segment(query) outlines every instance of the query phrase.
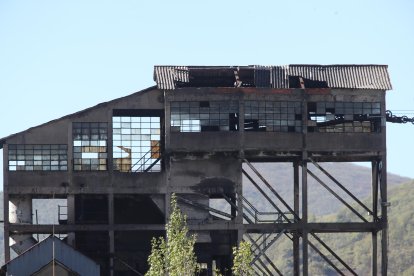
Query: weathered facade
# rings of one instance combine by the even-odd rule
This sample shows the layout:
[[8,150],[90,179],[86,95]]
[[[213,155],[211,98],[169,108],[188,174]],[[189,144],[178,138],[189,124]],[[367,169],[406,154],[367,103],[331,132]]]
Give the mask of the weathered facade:
[[[375,276],[378,271],[377,257],[380,252],[382,275],[386,275],[387,245],[386,237],[387,225],[385,91],[391,89],[386,65],[292,65],[268,67],[263,66],[213,67],[155,66],[154,77],[157,85],[131,95],[108,102],[1,139],[4,155],[4,181],[5,257],[10,260],[10,247],[19,254],[38,241],[32,235],[38,233],[67,233],[67,242],[100,264],[102,275],[135,275],[146,271],[151,237],[163,234],[171,194],[176,192],[182,210],[187,214],[189,227],[199,235],[196,247],[198,260],[206,265],[208,275],[213,265],[223,270],[231,266],[231,249],[240,239],[250,239],[257,256],[253,265],[258,273],[270,275],[281,273],[266,255],[266,251],[282,234],[292,240],[294,275],[308,275],[308,248],[315,248],[336,270],[353,272],[317,235],[321,233],[363,232],[372,234],[372,271]],[[310,162],[317,167],[370,215],[362,215],[350,205],[344,202],[361,220],[355,222],[317,223],[308,221],[307,180],[309,176],[326,185],[306,167]],[[372,171],[372,206],[366,206],[318,164],[326,162],[372,162]],[[254,162],[287,162],[293,165],[293,202],[288,202],[275,191],[272,179],[264,179],[254,167]],[[38,198],[66,198],[67,204],[59,217],[60,225],[36,224],[32,216],[32,201]],[[243,195],[243,174],[266,199],[274,212],[259,212]],[[340,262],[340,267],[323,254],[326,250]],[[215,200],[225,204],[229,209],[213,207]],[[265,192],[257,182],[258,177],[270,192]],[[378,246],[378,232],[382,237]]]

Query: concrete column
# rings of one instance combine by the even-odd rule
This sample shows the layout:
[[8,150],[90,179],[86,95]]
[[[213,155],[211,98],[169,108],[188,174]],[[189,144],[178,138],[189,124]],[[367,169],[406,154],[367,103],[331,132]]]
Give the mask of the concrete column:
[[8,173],[9,175],[8,166],[8,145],[4,143],[3,148],[3,205],[4,211],[3,209],[4,217],[4,246],[5,258],[5,262],[8,262],[10,259],[9,235],[9,206],[8,185]]
[[[9,196],[8,204],[9,212],[9,224],[32,224],[32,199],[30,195],[18,195],[16,196]],[[9,239],[10,247],[18,254],[20,254],[35,244],[36,240],[29,234],[12,234]]]
[[[67,197],[67,224],[70,225],[74,225],[75,223],[75,195],[71,194],[70,193]],[[72,246],[75,246],[75,233],[73,232],[68,232],[67,235],[68,244]]]
[[380,191],[381,197],[381,218],[382,232],[381,243],[382,247],[381,256],[381,275],[386,276],[388,267],[388,222],[387,211],[389,204],[387,201],[387,178],[386,174],[387,170],[386,163],[386,158],[384,155],[381,164],[382,164],[381,171]]
[[[378,162],[376,161],[372,161],[371,164],[372,173],[371,177],[372,183],[372,208],[373,216],[372,220],[376,222],[378,215]],[[375,276],[376,275],[378,274],[378,263],[377,259],[378,253],[377,236],[377,231],[373,229],[372,233],[371,264],[371,275]]]
[[[293,196],[294,202],[294,211],[299,217],[299,210],[300,206],[299,205],[299,166],[298,162],[294,162],[293,164],[294,184]],[[293,263],[294,275],[299,275],[300,273],[300,255],[299,240],[300,236],[299,233],[295,232],[294,234],[293,232]],[[299,221],[295,221],[296,224]]]
[[[115,250],[114,231],[110,230],[108,234],[109,234],[109,241],[110,269],[110,276],[114,276],[114,258]],[[114,194],[109,192],[108,197],[108,219],[109,225],[113,225],[114,223]]]
[[19,195],[17,196],[9,196],[9,222],[11,223],[32,224],[32,200],[30,195]]
[[303,96],[302,107],[302,216],[301,220],[302,226],[302,257],[303,275],[308,276],[308,224],[308,198],[307,175],[307,161],[308,157],[307,146],[307,142],[308,110],[307,106],[308,102],[308,98],[305,89],[302,89]]
[[238,162],[239,164],[238,168],[236,184],[235,191],[237,198],[237,215],[235,221],[236,224],[238,224],[242,225],[243,223],[243,201],[241,196],[243,195],[243,190],[242,169],[243,161],[242,163],[242,158],[238,158],[240,159],[235,162]]
[[303,160],[302,169],[302,221],[303,225],[302,234],[302,248],[303,270],[303,275],[306,276],[308,275],[308,232],[307,228],[308,218],[308,205],[307,184],[307,162]]

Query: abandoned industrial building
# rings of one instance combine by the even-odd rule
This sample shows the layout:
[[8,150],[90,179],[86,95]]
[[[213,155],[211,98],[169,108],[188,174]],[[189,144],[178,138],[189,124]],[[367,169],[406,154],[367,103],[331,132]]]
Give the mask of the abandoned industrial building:
[[[356,274],[355,269],[346,263],[319,237],[319,233],[335,233],[360,232],[372,235],[371,254],[372,275],[387,275],[387,237],[386,121],[385,92],[392,89],[386,65],[288,65],[284,66],[155,66],[153,75],[156,85],[122,98],[116,99],[0,139],[4,163],[4,227],[6,263],[29,250],[39,242],[39,235],[53,234],[100,266],[100,275],[142,275],[147,271],[151,237],[163,235],[168,217],[171,194],[176,194],[182,211],[186,214],[189,229],[197,234],[196,253],[198,262],[204,264],[204,275],[212,275],[214,267],[227,274],[232,262],[232,248],[242,239],[250,241],[255,255],[252,265],[258,275],[308,275],[310,247],[340,274]],[[313,222],[308,217],[308,178],[314,178],[356,215],[357,220],[350,222]],[[366,205],[324,168],[324,162],[360,162],[371,163],[372,177],[366,181],[373,191],[370,206]],[[291,163],[293,181],[282,185],[292,185],[292,200],[285,198],[277,192],[278,179],[265,179],[255,167],[256,162]],[[266,251],[283,236],[291,241],[292,271],[280,271]],[[34,216],[33,201],[46,199],[63,200],[57,211],[55,223],[40,223]],[[260,210],[256,202],[249,201],[244,195],[244,185],[248,182],[262,195],[270,209]],[[330,179],[347,197],[341,197],[308,167],[313,166]]]

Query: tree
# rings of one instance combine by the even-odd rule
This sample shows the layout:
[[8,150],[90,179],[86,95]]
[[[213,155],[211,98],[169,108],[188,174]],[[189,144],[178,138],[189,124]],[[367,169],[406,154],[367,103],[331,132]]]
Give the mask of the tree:
[[251,263],[253,260],[253,253],[251,249],[251,245],[249,242],[243,241],[239,243],[239,247],[233,247],[233,266],[232,271],[233,275],[238,276],[252,276],[254,273]]
[[189,235],[186,220],[186,216],[182,214],[178,206],[175,194],[173,194],[171,198],[171,213],[166,228],[166,240],[162,237],[152,239],[152,249],[148,261],[150,268],[146,274],[146,276],[158,276],[162,275],[177,276],[189,276],[195,275],[197,268],[197,261],[194,251],[194,247],[196,239],[195,235]]

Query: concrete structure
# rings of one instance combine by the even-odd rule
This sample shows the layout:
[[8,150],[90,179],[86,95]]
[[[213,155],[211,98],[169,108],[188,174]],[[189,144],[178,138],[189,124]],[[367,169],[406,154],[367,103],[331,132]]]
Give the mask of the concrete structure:
[[100,272],[99,265],[89,258],[80,253],[56,237],[50,236],[44,240],[29,249],[3,266],[1,271],[1,275],[7,275],[11,276],[22,275],[34,275],[38,276],[45,275],[49,275],[74,276],[78,275],[99,276]]
[[[289,273],[308,275],[308,247],[314,248],[337,272],[354,273],[353,269],[343,261],[318,237],[318,233],[364,232],[372,234],[372,270],[374,275],[378,273],[377,251],[381,253],[381,273],[386,276],[387,258],[387,211],[385,103],[385,91],[391,89],[386,65],[292,65],[287,66],[198,67],[170,66],[155,66],[154,77],[157,85],[131,95],[108,102],[1,139],[4,155],[4,184],[5,252],[6,260],[10,260],[10,246],[19,254],[36,242],[31,234],[52,232],[66,234],[68,243],[101,264],[101,275],[135,275],[146,271],[151,237],[163,234],[164,225],[169,213],[169,201],[172,193],[176,193],[183,211],[187,214],[190,229],[199,235],[196,247],[199,262],[206,264],[209,276],[214,265],[223,270],[231,266],[231,248],[244,238],[252,241],[256,256],[253,265],[259,274],[282,274],[265,253],[282,235],[292,240],[293,270]],[[354,213],[360,221],[328,223],[308,221],[307,177],[314,178]],[[372,163],[372,179],[366,179],[372,186],[372,206],[366,206],[319,164],[326,161],[333,162],[365,161]],[[263,178],[254,166],[254,162],[289,162],[293,168],[293,200],[289,202],[277,193],[272,180]],[[39,198],[59,198],[67,200],[67,209],[60,209],[59,226],[33,224],[31,201]],[[257,210],[256,202],[248,202],[243,195],[243,175],[247,178],[266,199],[272,211]],[[361,214],[308,168],[309,162],[313,164],[369,215]],[[229,208],[214,208],[213,201],[217,201]],[[378,233],[383,234],[378,250]]]

